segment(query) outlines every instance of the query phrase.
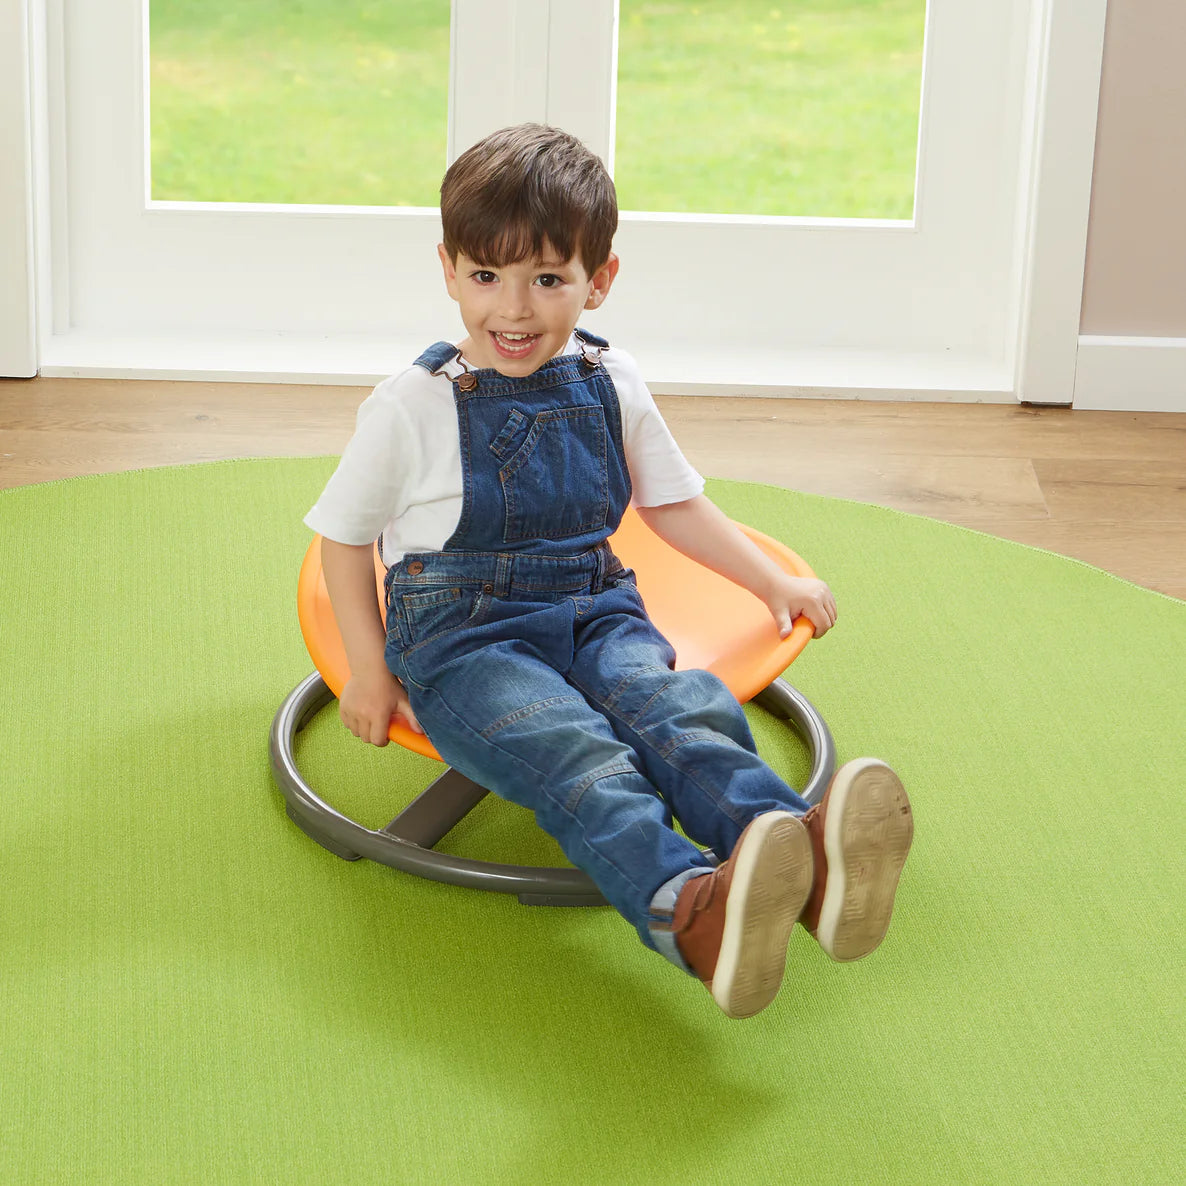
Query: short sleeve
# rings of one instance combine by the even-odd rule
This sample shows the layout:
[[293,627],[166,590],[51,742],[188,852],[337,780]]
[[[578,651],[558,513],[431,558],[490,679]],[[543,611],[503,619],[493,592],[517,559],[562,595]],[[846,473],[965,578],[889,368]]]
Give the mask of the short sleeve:
[[622,417],[624,445],[633,491],[633,504],[644,507],[667,505],[695,497],[704,491],[704,479],[687,461],[667,426],[633,358],[615,347],[604,352],[602,360],[617,390]]
[[400,394],[400,375],[380,383],[358,409],[355,431],[322,494],[303,520],[307,526],[325,537],[344,544],[361,545],[375,542],[388,523],[405,509],[409,492],[415,486],[414,451],[407,448],[411,436],[407,412]]

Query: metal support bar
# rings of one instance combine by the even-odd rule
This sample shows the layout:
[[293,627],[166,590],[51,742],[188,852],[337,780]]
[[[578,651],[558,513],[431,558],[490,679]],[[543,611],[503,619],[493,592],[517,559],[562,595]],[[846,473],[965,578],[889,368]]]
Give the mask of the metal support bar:
[[[599,905],[605,901],[590,878],[578,869],[512,865],[472,859],[436,852],[433,846],[488,793],[456,771],[448,770],[381,831],[369,830],[336,810],[311,788],[297,768],[294,751],[295,736],[334,696],[316,671],[297,686],[277,711],[270,733],[269,750],[273,775],[286,801],[288,815],[308,836],[342,859],[368,858],[416,875],[464,887],[516,894],[524,904]],[[780,678],[756,697],[755,702],[781,719],[788,721],[808,746],[812,757],[812,772],[802,795],[808,802],[820,802],[835,767],[835,750],[830,731],[813,704]]]
[[490,792],[451,767],[436,780],[384,828],[383,832],[408,842],[431,849]]

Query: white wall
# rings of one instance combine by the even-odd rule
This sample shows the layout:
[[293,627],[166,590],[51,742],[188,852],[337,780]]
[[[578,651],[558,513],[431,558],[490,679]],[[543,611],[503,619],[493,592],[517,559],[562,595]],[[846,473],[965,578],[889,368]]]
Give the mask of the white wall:
[[1107,19],[1081,326],[1084,334],[1186,337],[1186,66],[1186,4],[1181,0],[1110,0]]
[[1181,0],[1109,0],[1104,50],[1074,403],[1077,408],[1186,412],[1186,68],[1186,4]]

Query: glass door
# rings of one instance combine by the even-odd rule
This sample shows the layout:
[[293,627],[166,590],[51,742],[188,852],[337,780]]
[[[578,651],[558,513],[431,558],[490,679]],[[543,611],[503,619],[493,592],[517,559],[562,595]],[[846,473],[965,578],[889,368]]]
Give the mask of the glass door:
[[50,373],[130,373],[368,381],[402,365],[427,342],[461,329],[438,275],[435,191],[446,162],[487,132],[525,119],[558,124],[583,138],[614,169],[624,213],[616,246],[624,263],[613,297],[589,324],[632,350],[659,391],[831,391],[889,393],[919,388],[964,398],[1008,398],[1014,379],[1041,89],[1052,11],[1071,23],[1083,9],[1064,0],[797,0],[695,0],[687,5],[645,0],[197,0],[47,0],[51,249],[42,355]]
[[402,207],[435,207],[441,170],[447,155],[450,40],[450,0],[402,0],[398,3],[352,0],[299,4],[285,0],[148,0],[149,164],[148,199],[155,201]]
[[691,5],[660,4],[649,0],[620,0],[615,169],[623,207],[636,211],[892,220],[911,220],[913,212],[927,0],[699,0]]

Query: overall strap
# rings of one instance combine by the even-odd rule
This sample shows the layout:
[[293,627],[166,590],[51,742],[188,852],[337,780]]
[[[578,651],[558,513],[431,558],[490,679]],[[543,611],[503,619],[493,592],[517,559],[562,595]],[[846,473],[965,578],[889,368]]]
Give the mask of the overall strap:
[[601,356],[610,345],[607,340],[577,327],[574,331],[574,336],[581,351],[585,364],[589,367],[596,368],[601,365]]
[[578,341],[586,345],[601,349],[608,349],[610,344],[607,340],[577,326],[573,332]]
[[[414,365],[419,366],[434,375],[444,372],[450,361],[459,358],[460,352],[454,344],[446,341],[439,341],[423,352],[415,361]],[[458,370],[465,370],[458,364]]]

